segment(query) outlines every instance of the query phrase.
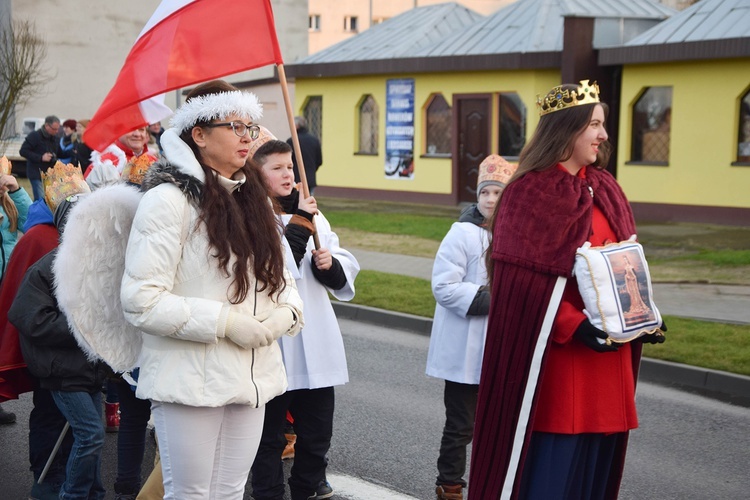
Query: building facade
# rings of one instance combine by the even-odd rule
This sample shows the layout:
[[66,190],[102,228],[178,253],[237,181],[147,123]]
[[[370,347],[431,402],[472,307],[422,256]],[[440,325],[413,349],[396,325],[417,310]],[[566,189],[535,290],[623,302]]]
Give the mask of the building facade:
[[318,193],[348,197],[453,204],[475,198],[477,164],[491,152],[515,160],[537,123],[536,96],[557,84],[589,78],[600,83],[603,101],[611,105],[607,126],[615,151],[608,169],[618,177],[639,217],[655,220],[681,220],[750,225],[750,91],[750,25],[740,21],[750,15],[750,0],[704,0],[678,13],[654,1],[635,0],[626,4],[593,4],[584,11],[574,10],[579,3],[550,0],[519,0],[489,16],[474,17],[456,4],[421,8],[402,14],[353,38],[312,55],[289,68],[296,80],[298,114],[305,114],[322,141],[325,161],[318,174]]

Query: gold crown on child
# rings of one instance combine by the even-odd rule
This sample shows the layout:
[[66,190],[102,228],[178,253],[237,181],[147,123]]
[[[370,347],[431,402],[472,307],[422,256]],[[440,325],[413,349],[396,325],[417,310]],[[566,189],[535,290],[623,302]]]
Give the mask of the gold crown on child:
[[146,153],[139,156],[135,156],[125,165],[121,176],[124,181],[129,182],[133,184],[142,185],[146,173],[151,166],[155,162],[155,158]]
[[50,210],[54,213],[60,203],[68,197],[77,194],[86,193],[90,193],[90,188],[84,180],[81,168],[72,164],[64,164],[58,160],[54,166],[41,173],[42,181],[45,193],[45,200]]
[[599,103],[599,85],[595,82],[589,84],[589,80],[581,80],[577,89],[566,89],[561,85],[555,87],[549,92],[545,96],[537,95],[537,105],[539,109],[540,116],[571,107],[586,104]]

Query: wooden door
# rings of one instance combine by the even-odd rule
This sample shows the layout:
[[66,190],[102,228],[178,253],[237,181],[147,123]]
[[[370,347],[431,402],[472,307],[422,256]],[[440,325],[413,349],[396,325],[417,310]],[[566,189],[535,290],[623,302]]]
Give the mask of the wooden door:
[[491,142],[490,136],[491,130],[491,94],[465,94],[463,95],[454,95],[453,132],[454,141],[453,154],[454,185],[456,188],[457,202],[476,202],[476,194],[478,170],[479,164],[490,154]]

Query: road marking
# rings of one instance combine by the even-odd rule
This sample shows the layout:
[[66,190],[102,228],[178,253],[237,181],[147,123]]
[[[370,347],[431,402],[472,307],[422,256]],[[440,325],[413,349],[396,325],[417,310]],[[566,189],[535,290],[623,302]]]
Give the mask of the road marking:
[[383,500],[417,500],[415,497],[409,496],[366,481],[355,477],[328,473],[327,479],[333,488],[336,496],[343,496],[350,500],[370,500],[374,499]]

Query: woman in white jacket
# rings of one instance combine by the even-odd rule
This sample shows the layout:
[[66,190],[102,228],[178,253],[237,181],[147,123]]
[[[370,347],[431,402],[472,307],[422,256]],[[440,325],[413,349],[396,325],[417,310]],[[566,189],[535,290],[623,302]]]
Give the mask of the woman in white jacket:
[[144,332],[137,397],[151,399],[164,477],[165,499],[241,499],[263,428],[264,403],[285,391],[287,383],[276,338],[297,333],[302,325],[302,304],[293,280],[285,269],[279,229],[258,171],[245,166],[251,141],[257,137],[261,108],[257,98],[220,80],[197,86],[171,120],[172,127],[162,135],[163,159],[149,170],[143,185],[145,192],[137,210],[128,243],[121,296],[126,319]]

